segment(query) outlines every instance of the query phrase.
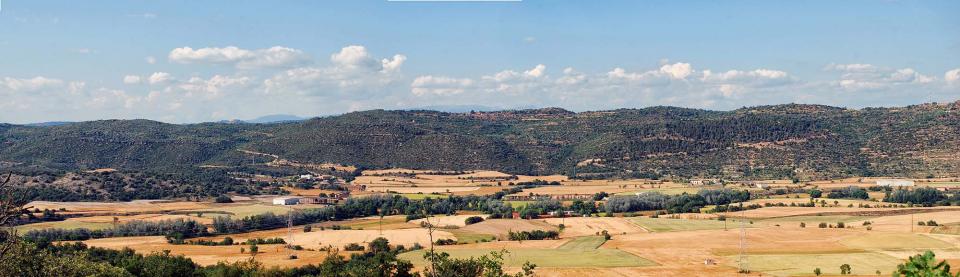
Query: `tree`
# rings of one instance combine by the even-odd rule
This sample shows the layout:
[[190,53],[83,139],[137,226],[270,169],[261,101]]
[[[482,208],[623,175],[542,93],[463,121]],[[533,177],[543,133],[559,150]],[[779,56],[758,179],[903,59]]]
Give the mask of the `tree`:
[[390,251],[389,245],[389,241],[385,238],[381,237],[379,237],[371,241],[368,245],[368,250],[373,253],[375,254],[383,252],[387,252]]
[[6,177],[0,183],[0,264],[8,258],[8,254],[15,245],[14,244],[18,238],[15,231],[10,231],[2,227],[6,226],[24,214],[28,214],[29,207],[24,207],[29,201],[24,194],[17,193],[15,188],[10,184],[12,173],[8,173]]
[[845,275],[850,274],[852,273],[851,266],[848,264],[844,264],[840,266],[840,271],[841,275]]
[[512,275],[505,273],[503,269],[503,255],[510,252],[503,250],[499,251],[493,251],[486,255],[464,259],[454,259],[450,257],[448,253],[426,252],[424,258],[435,261],[436,265],[431,269],[425,269],[424,276],[451,277],[467,276],[474,277],[525,277],[534,276],[535,265],[528,262],[523,264],[522,271]]
[[254,244],[252,244],[249,246],[251,255],[255,256],[258,252],[259,248],[258,245]]
[[[897,266],[897,270],[892,275],[896,277],[902,276],[909,277],[951,277],[950,269],[950,265],[943,261],[937,262],[934,252],[928,250],[922,254],[910,257],[906,263]],[[956,276],[960,276],[959,272]]]
[[822,273],[821,269],[819,267],[814,269],[814,273],[816,276],[820,276]]

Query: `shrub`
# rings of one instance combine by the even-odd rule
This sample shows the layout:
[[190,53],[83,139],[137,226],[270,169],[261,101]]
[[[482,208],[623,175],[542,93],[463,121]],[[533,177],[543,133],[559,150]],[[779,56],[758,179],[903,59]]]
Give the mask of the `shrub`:
[[821,228],[826,228],[829,226],[827,225],[829,224],[823,222],[819,223],[818,227]]
[[465,224],[468,225],[474,224],[476,223],[483,222],[484,220],[482,217],[478,216],[472,216],[465,219]]
[[803,222],[801,222],[800,225],[801,228],[805,228],[806,226],[807,225]]
[[451,239],[439,239],[434,243],[437,245],[454,245],[458,243],[455,240]]
[[229,196],[225,195],[220,195],[215,198],[215,202],[218,203],[233,203],[233,201]]
[[303,227],[303,231],[306,232],[311,232],[312,230],[312,226],[310,225],[306,225]]
[[346,245],[345,244],[344,249],[346,251],[364,251],[365,247],[356,243],[351,243]]
[[836,226],[836,228],[845,228],[845,223],[843,222],[838,222]]

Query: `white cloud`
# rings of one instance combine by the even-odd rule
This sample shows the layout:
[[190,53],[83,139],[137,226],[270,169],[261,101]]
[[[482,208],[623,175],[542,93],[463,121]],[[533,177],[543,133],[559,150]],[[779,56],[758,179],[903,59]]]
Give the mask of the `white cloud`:
[[280,46],[276,46],[266,49],[251,50],[243,49],[233,46],[219,48],[204,48],[194,49],[190,47],[183,47],[174,49],[169,53],[168,58],[171,61],[184,64],[219,64],[234,65],[239,68],[248,68],[290,67],[304,64],[309,61],[309,57],[300,50]]
[[155,64],[156,62],[156,58],[152,56],[148,56],[146,57],[145,58],[145,62],[147,62],[149,64]]
[[668,74],[671,78],[676,79],[684,79],[688,76],[693,72],[691,65],[688,63],[676,63],[674,64],[668,64],[664,65],[659,69],[661,73]]
[[835,86],[847,91],[884,90],[892,89],[910,84],[921,85],[933,83],[937,78],[925,75],[911,68],[906,68],[896,69],[868,64],[830,64],[823,69],[830,71],[838,71],[842,72],[839,81],[834,82]]
[[538,64],[535,68],[525,71],[524,74],[525,76],[533,78],[537,78],[542,77],[546,69],[546,66],[542,64]]
[[398,54],[394,55],[393,59],[384,59],[381,61],[382,65],[382,72],[392,72],[398,70],[405,61],[406,61],[407,57],[403,55]]
[[947,83],[952,85],[960,83],[960,68],[956,69],[954,69],[946,72],[944,75],[944,79]]
[[39,76],[28,79],[22,79],[6,77],[0,80],[0,88],[5,88],[11,91],[35,91],[59,86],[65,83],[61,80]]
[[464,78],[462,79],[439,76],[426,75],[418,77],[411,84],[412,93],[417,96],[436,95],[454,95],[463,93],[468,88],[474,85],[474,80]]
[[162,72],[154,72],[148,79],[149,84],[153,85],[160,84],[164,84],[169,82],[173,80],[173,78],[170,73]]
[[141,83],[142,79],[140,76],[132,75],[126,75],[125,77],[124,75],[123,82],[125,84],[137,84]]

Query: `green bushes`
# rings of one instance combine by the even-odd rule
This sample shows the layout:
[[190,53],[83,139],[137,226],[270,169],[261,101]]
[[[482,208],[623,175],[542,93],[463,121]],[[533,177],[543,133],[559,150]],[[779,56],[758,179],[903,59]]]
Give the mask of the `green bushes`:
[[559,239],[559,232],[551,230],[550,231],[538,230],[532,231],[522,231],[518,232],[508,231],[508,239],[514,241],[531,240]]
[[468,225],[476,224],[477,223],[482,222],[484,221],[483,217],[477,216],[472,216],[465,219],[465,224]]

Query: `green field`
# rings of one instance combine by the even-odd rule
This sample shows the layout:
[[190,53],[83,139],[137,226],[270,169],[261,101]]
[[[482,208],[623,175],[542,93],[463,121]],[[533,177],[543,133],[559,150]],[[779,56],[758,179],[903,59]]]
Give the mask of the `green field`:
[[[677,219],[659,218],[637,217],[633,217],[628,219],[651,232],[665,232],[682,231],[707,230],[724,229],[725,223],[724,221],[714,220],[699,220]],[[735,221],[729,220],[726,223],[727,228],[739,228],[739,223]]]
[[617,193],[614,195],[626,195],[631,196],[637,193],[652,192],[659,192],[663,194],[670,195],[679,195],[684,193],[691,194],[696,194],[700,190],[705,188],[694,188],[668,188],[648,189],[640,190]]
[[572,240],[564,244],[557,249],[590,250],[596,249],[606,242],[602,236],[588,236],[586,237],[579,237]]
[[403,194],[399,194],[402,196],[409,199],[414,200],[422,200],[428,198],[436,199],[449,198],[450,196],[451,195],[444,194],[414,193],[405,193]]
[[71,220],[62,221],[44,222],[15,226],[14,229],[21,233],[34,230],[54,228],[65,229],[73,229],[84,228],[92,230],[106,229],[112,227],[112,223],[100,222],[86,222]]
[[920,234],[896,233],[874,233],[860,236],[846,238],[840,241],[841,244],[854,248],[873,250],[891,250],[914,249],[933,249],[948,248],[952,246],[946,242]]
[[219,207],[215,207],[199,210],[192,210],[178,213],[195,215],[198,212],[203,213],[203,217],[208,218],[220,217],[221,216],[228,215],[232,217],[244,217],[271,212],[279,215],[288,213],[293,208],[278,205],[256,204],[251,205],[227,205]]
[[[849,264],[854,275],[875,275],[876,271],[880,271],[882,276],[889,276],[901,261],[894,257],[878,253],[847,253],[845,254],[807,254],[785,255],[748,255],[747,260],[749,269],[754,272],[761,272],[778,276],[792,276],[801,275],[814,276],[814,270],[819,267],[823,275],[840,276],[840,265]],[[737,266],[737,256],[729,256],[730,266]]]
[[518,209],[523,207],[531,203],[533,203],[536,201],[503,201],[505,202],[513,207],[513,208]]
[[447,229],[443,231],[449,232],[455,236],[458,243],[472,243],[483,242],[481,240],[494,241],[496,237],[492,235],[475,233],[458,229]]

